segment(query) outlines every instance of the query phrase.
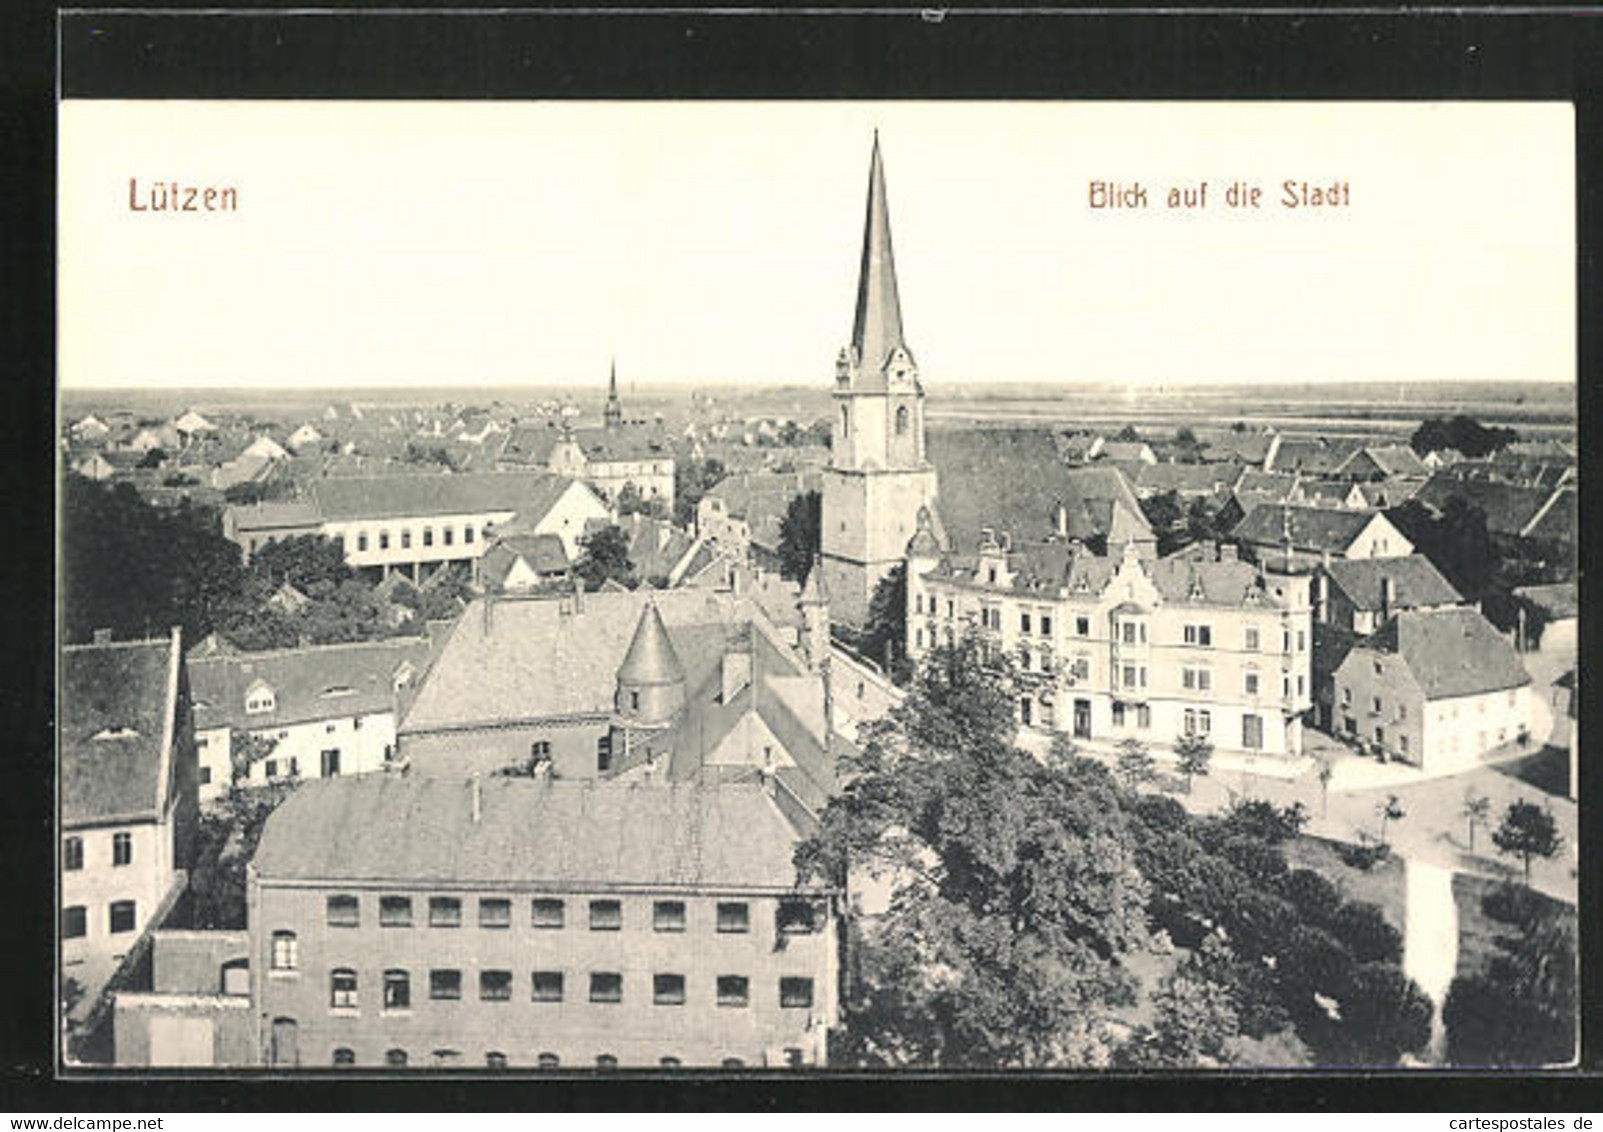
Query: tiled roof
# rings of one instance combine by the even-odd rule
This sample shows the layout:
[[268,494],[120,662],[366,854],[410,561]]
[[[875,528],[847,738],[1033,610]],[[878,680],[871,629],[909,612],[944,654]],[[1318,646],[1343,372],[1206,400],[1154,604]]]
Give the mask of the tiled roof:
[[1429,470],[1417,453],[1408,445],[1371,446],[1363,450],[1376,464],[1385,475],[1423,478],[1429,474]]
[[1234,607],[1245,605],[1248,593],[1253,593],[1268,606],[1275,603],[1264,591],[1260,575],[1254,565],[1241,561],[1203,562],[1181,557],[1170,557],[1145,564],[1145,569],[1166,602],[1177,604],[1193,602]]
[[551,533],[533,535],[511,534],[497,538],[494,544],[485,554],[480,564],[481,576],[488,585],[497,586],[504,582],[507,575],[516,562],[523,561],[538,575],[561,574],[569,567],[569,561],[560,536]]
[[1437,611],[1404,611],[1390,620],[1355,650],[1379,650],[1399,654],[1428,699],[1452,698],[1522,687],[1532,680],[1514,647],[1474,608],[1457,608]]
[[[294,649],[188,658],[188,666],[197,730],[220,728],[264,729],[394,710],[393,677],[403,663],[409,663],[419,672],[427,665],[431,647],[425,638],[409,637],[375,641],[313,646]],[[273,689],[276,706],[272,712],[245,713],[246,690],[261,681]]]
[[[590,462],[622,460],[668,459],[673,456],[672,437],[655,425],[637,426],[625,425],[617,428],[590,427],[567,430],[570,435]],[[549,462],[552,450],[565,434],[563,428],[555,420],[521,424],[510,430],[497,458],[501,463],[543,467]]]
[[716,590],[682,590],[587,593],[574,613],[572,596],[478,599],[464,613],[437,656],[401,726],[405,732],[471,727],[516,720],[611,713],[618,673],[646,601],[655,601],[692,687],[721,657],[729,634],[760,614],[753,603]]
[[1333,472],[1361,443],[1357,441],[1338,438],[1313,437],[1283,437],[1279,446],[1274,452],[1270,470],[1311,474],[1324,474]]
[[479,780],[479,818],[475,822],[471,782],[410,776],[373,775],[306,782],[271,815],[253,861],[263,880],[389,880],[401,883],[474,883],[545,884],[572,892],[619,886],[783,890],[795,887],[794,832],[765,790],[757,786],[654,780],[585,781],[491,777]]
[[1292,546],[1295,550],[1336,553],[1344,552],[1375,517],[1371,512],[1259,503],[1233,529],[1231,537],[1260,546],[1281,547],[1285,542],[1285,533],[1289,525]]
[[1518,536],[1536,518],[1544,504],[1551,498],[1552,492],[1544,489],[1528,488],[1482,479],[1470,479],[1445,471],[1438,471],[1419,490],[1413,498],[1439,511],[1445,509],[1448,500],[1456,496],[1484,512],[1488,529],[1494,533]]
[[311,489],[316,504],[325,520],[367,520],[504,511],[518,512],[519,521],[538,522],[573,481],[544,473],[478,473],[474,474],[422,474],[364,478],[343,477],[318,480]]
[[973,549],[983,528],[1007,533],[1017,542],[1041,542],[1055,534],[1058,506],[1066,508],[1070,536],[1085,539],[1106,535],[1113,525],[1114,503],[1121,503],[1145,529],[1138,499],[1118,469],[1106,466],[1068,467],[1061,461],[1053,434],[1045,428],[932,430],[927,437],[927,455],[938,471],[939,492],[936,508],[954,549]]
[[1562,618],[1576,617],[1578,613],[1578,586],[1573,582],[1515,587],[1513,593],[1546,611],[1551,617]]
[[177,637],[152,641],[71,646],[63,650],[59,680],[59,720],[61,816],[67,826],[114,818],[159,818],[167,791],[162,776],[168,728],[176,725],[176,706],[170,694],[170,681],[180,659]]
[[1456,604],[1463,598],[1424,555],[1414,554],[1409,556],[1372,559],[1334,559],[1322,568],[1329,575],[1332,585],[1338,587],[1359,610],[1378,611],[1381,607],[1382,579],[1390,579],[1394,588],[1392,609],[1401,609]]
[[794,497],[822,489],[822,475],[818,472],[790,473],[752,472],[728,476],[708,490],[705,497],[722,501],[726,513],[735,518],[743,519],[754,529],[768,518],[782,519]]
[[1200,494],[1211,493],[1230,484],[1236,475],[1235,469],[1219,464],[1193,464],[1171,463],[1148,464],[1136,461],[1129,469],[1122,469],[1134,487],[1157,493],[1173,490],[1184,493]]

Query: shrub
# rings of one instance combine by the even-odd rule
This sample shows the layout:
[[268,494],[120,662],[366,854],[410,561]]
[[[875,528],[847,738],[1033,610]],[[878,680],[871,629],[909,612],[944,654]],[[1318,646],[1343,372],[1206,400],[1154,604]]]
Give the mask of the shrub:
[[1367,873],[1390,855],[1389,847],[1381,843],[1361,844],[1341,843],[1336,850],[1339,859],[1348,866]]

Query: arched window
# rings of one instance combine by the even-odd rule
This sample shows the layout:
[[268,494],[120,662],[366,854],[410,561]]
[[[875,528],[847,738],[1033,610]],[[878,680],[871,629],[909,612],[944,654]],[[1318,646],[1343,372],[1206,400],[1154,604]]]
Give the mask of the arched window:
[[486,1053],[486,1067],[492,1069],[504,1069],[508,1068],[508,1060],[506,1054],[496,1051],[490,1051]]
[[332,1057],[332,1064],[335,1066],[353,1066],[356,1060],[354,1051],[348,1048],[341,1047],[334,1049]]
[[613,1055],[604,1053],[597,1056],[596,1060],[597,1068],[603,1070],[612,1070],[618,1068],[618,1063],[617,1058]]
[[660,1065],[664,1068],[679,1068],[682,1064],[681,1059],[675,1056],[665,1056],[660,1059]]
[[357,975],[354,970],[341,968],[332,970],[330,980],[331,992],[330,1003],[332,1008],[343,1008],[354,1009],[358,1007],[358,992]]
[[909,422],[909,414],[906,406],[899,406],[896,411],[895,416],[895,430],[898,437],[907,433]]
[[559,1057],[555,1053],[543,1052],[538,1055],[537,1060],[537,1066],[542,1069],[553,1069],[559,1067],[560,1063]]
[[722,1066],[728,1069],[736,1069],[743,1068],[745,1064],[743,1059],[736,1057],[728,1057],[723,1059]]
[[388,1050],[385,1056],[385,1064],[390,1067],[394,1068],[405,1067],[408,1063],[408,1056],[405,1050],[396,1048]]
[[292,931],[280,930],[272,934],[272,946],[271,969],[276,970],[295,970],[298,966],[298,943],[296,934]]
[[385,971],[383,987],[384,995],[383,1005],[385,1010],[406,1010],[410,1008],[410,991],[409,974],[406,970],[393,969]]

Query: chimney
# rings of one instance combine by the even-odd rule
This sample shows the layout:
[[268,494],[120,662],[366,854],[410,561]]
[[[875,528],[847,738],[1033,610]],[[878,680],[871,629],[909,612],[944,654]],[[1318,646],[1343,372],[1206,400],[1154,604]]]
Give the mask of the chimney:
[[113,637],[112,629],[105,627],[93,629],[93,644],[100,645],[112,643]]
[[575,587],[573,599],[573,610],[575,614],[582,614],[584,606],[584,598],[586,586],[583,578],[575,575]]
[[1232,543],[1220,543],[1218,546],[1218,562],[1236,562],[1238,559],[1238,550],[1236,545]]
[[1380,582],[1380,619],[1382,623],[1389,619],[1392,609],[1395,604],[1395,586],[1393,578],[1387,575],[1382,575]]
[[482,816],[482,789],[480,776],[476,773],[471,776],[469,780],[471,811],[471,819],[474,824],[478,824]]

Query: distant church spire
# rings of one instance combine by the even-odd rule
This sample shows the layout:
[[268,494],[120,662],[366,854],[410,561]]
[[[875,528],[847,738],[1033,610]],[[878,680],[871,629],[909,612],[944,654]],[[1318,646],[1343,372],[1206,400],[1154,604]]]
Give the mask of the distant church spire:
[[854,325],[851,343],[861,374],[871,382],[882,375],[890,354],[899,347],[904,347],[901,316],[891,236],[883,165],[878,135],[876,129],[872,151],[867,204]]
[[618,392],[615,357],[611,362],[608,396],[604,412],[604,421],[607,428],[614,428],[621,426],[622,422],[622,408]]

